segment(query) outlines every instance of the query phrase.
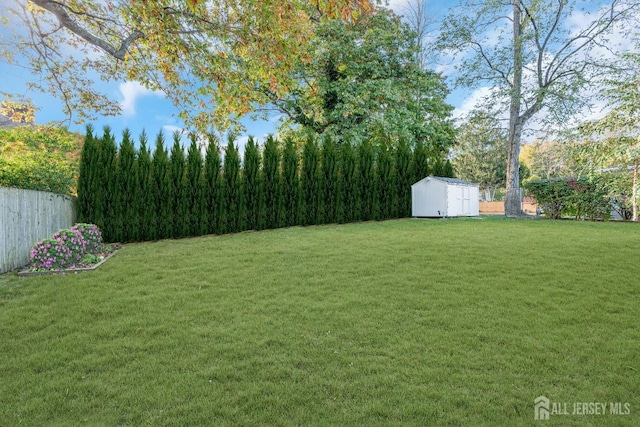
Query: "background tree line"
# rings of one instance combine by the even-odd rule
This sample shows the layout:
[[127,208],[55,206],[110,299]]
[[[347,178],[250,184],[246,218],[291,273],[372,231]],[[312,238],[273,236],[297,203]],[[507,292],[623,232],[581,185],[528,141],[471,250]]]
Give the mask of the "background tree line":
[[213,137],[205,144],[191,136],[186,153],[179,134],[174,134],[172,148],[167,152],[163,133],[158,133],[153,150],[145,132],[140,136],[137,150],[129,131],[124,131],[119,146],[108,127],[99,138],[89,125],[81,155],[78,189],[78,221],[98,224],[106,241],[129,242],[227,233],[302,225],[337,223],[407,217],[411,215],[411,184],[430,174],[453,177],[453,169],[450,162],[431,153],[425,144],[419,143],[412,147],[404,141],[391,145],[380,139],[366,140],[357,145],[327,137],[321,138],[307,137],[300,151],[291,137],[279,142],[270,135],[262,147],[251,137],[246,144],[243,162],[234,138],[230,137],[225,148],[221,147]]

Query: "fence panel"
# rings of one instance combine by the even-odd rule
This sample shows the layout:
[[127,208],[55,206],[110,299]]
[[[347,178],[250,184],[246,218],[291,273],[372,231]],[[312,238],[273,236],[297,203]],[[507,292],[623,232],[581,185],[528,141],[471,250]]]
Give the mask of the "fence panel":
[[39,191],[0,187],[0,274],[5,272],[28,264],[30,251],[33,246],[37,241],[49,237],[58,229],[72,227],[76,219],[76,201],[74,197]]

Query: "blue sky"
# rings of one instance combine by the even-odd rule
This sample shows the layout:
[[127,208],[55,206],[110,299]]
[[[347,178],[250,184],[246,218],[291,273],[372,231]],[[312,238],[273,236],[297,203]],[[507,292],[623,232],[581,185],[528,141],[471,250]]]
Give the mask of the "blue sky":
[[[118,136],[124,128],[129,128],[135,137],[144,129],[153,137],[161,128],[167,133],[182,129],[182,125],[171,102],[160,93],[149,91],[135,82],[101,82],[102,90],[121,104],[122,112],[118,117],[101,117],[91,123],[99,129],[106,125],[110,126]],[[27,91],[25,83],[34,77],[28,69],[0,61],[0,90],[25,96],[31,99],[39,109],[36,114],[36,122],[43,123],[65,119],[60,102],[50,96]],[[456,108],[455,116],[459,116],[470,109],[476,101],[491,90],[486,87],[480,87],[473,90],[454,90],[448,98],[448,102]],[[427,0],[427,13],[434,22],[432,29],[437,30],[441,18],[446,14],[450,7],[456,4],[458,0]],[[277,124],[276,115],[269,121],[253,121],[245,118],[246,135],[252,135],[262,139],[266,134],[275,132]],[[401,15],[408,0],[390,0],[388,6]],[[434,68],[445,73],[452,68],[444,64],[434,64]],[[84,125],[71,124],[70,129],[84,131]],[[0,38],[5,30],[0,27]],[[601,0],[595,4],[603,4]]]

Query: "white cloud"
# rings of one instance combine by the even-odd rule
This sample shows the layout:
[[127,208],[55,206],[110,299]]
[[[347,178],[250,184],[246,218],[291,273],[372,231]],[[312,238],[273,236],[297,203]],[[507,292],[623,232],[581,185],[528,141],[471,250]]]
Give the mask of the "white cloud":
[[185,133],[184,132],[184,129],[174,125],[168,124],[163,126],[163,130],[167,132],[168,134],[172,135],[176,132],[178,132],[181,134]]
[[144,87],[137,81],[127,81],[127,82],[119,84],[119,90],[123,98],[123,99],[120,103],[120,107],[124,115],[132,117],[136,115],[135,105],[138,98],[142,96],[156,95],[154,96],[164,97],[164,92],[157,90],[151,90]]

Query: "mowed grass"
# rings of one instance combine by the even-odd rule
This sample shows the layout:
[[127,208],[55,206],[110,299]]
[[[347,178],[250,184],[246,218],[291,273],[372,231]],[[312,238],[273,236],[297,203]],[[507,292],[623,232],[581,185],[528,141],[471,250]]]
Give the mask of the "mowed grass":
[[629,415],[553,415],[546,425],[640,425],[640,228],[635,224],[486,219],[406,220],[289,229],[127,245],[96,272],[75,275],[19,278],[12,274],[0,276],[0,425],[366,425],[534,425],[534,398],[543,394],[555,402],[565,402],[570,413],[574,402],[630,403]]

